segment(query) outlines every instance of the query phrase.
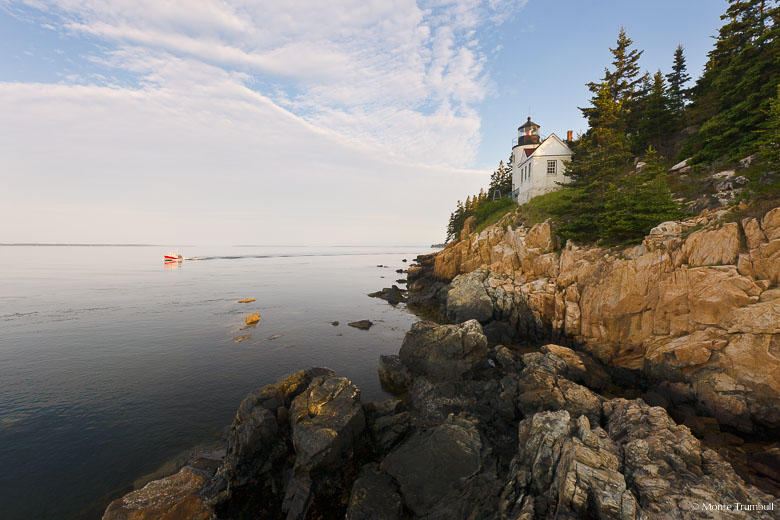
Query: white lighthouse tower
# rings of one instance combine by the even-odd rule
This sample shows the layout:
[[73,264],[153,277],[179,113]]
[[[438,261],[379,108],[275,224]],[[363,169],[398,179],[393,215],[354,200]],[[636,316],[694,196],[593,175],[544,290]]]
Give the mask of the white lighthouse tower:
[[[528,117],[527,122],[518,128],[518,138],[512,149],[512,196],[520,204],[526,203],[532,197],[558,189],[560,184],[570,180],[563,175],[564,167],[564,162],[570,160],[572,152],[568,145],[553,133],[542,141],[540,134],[540,126],[535,123]],[[571,130],[567,137],[571,140]]]

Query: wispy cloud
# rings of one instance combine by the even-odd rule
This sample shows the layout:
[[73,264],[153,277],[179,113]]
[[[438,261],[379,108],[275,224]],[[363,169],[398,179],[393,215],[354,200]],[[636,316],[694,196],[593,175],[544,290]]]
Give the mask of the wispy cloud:
[[[24,5],[48,16],[47,23],[75,35],[87,35],[112,45],[101,59],[104,65],[126,69],[162,87],[173,87],[178,79],[159,71],[180,68],[181,64],[203,63],[247,75],[232,75],[234,82],[251,85],[304,119],[352,139],[381,144],[416,161],[425,161],[444,139],[455,146],[437,156],[453,166],[464,166],[473,159],[479,139],[479,120],[472,106],[486,95],[485,58],[474,31],[487,24],[501,23],[522,8],[526,1],[472,0],[398,0],[343,0],[337,4],[299,0],[280,2],[261,2],[214,0],[192,1],[114,0],[24,0],[5,3],[10,6]],[[295,87],[276,96],[251,81],[253,77],[288,82]],[[144,61],[150,65],[145,70],[137,64]],[[129,55],[139,56],[136,60],[125,59]],[[418,143],[411,150],[407,143]]]
[[[20,18],[53,27],[65,39],[88,39],[98,44],[89,55],[68,56],[65,44],[66,57],[91,64],[92,68],[77,75],[62,70],[62,84],[0,83],[0,107],[8,126],[0,130],[6,137],[5,172],[19,172],[15,183],[22,194],[50,175],[52,188],[62,189],[66,180],[51,172],[68,172],[91,185],[74,199],[93,193],[125,204],[144,196],[144,212],[172,193],[189,193],[191,200],[225,209],[228,190],[237,190],[236,198],[247,204],[241,187],[262,188],[265,207],[279,209],[278,198],[307,186],[333,198],[356,196],[342,204],[347,212],[375,214],[382,199],[404,181],[447,193],[440,202],[425,205],[437,228],[462,190],[442,181],[443,176],[466,178],[480,141],[480,120],[474,106],[485,97],[489,82],[485,72],[487,52],[480,47],[479,32],[514,15],[526,1],[468,0],[341,0],[335,8],[332,3],[291,0],[283,2],[151,0],[0,0],[0,7]],[[172,186],[165,171],[185,172],[191,186]],[[107,170],[127,183],[121,192],[112,191],[112,181],[99,175]],[[41,157],[29,155],[43,139],[48,152]],[[425,195],[406,201],[407,208],[424,206]],[[213,183],[214,172],[220,172],[220,186]],[[334,188],[352,182],[349,190]],[[348,229],[348,216],[340,222]],[[467,182],[477,187],[483,180]],[[260,220],[262,211],[251,212]]]

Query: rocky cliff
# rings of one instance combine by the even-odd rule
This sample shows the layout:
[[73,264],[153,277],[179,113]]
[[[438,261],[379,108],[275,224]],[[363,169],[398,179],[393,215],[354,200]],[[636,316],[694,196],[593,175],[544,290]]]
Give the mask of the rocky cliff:
[[104,520],[159,518],[170,520],[309,518],[361,520],[442,519],[657,519],[744,518],[743,511],[709,510],[728,504],[751,508],[751,518],[773,519],[773,497],[746,483],[719,454],[697,440],[686,426],[677,425],[663,408],[650,406],[642,399],[607,398],[596,390],[613,385],[605,368],[590,356],[553,343],[529,354],[503,346],[490,346],[477,320],[455,325],[418,322],[407,334],[398,356],[382,356],[379,369],[380,379],[391,382],[405,397],[378,402],[361,403],[359,388],[323,367],[301,371],[249,395],[240,405],[228,437],[226,455],[218,464],[185,467],[178,474],[152,483],[111,503]]
[[565,338],[606,365],[641,372],[669,400],[692,407],[700,414],[714,417],[722,424],[743,432],[780,430],[780,207],[756,217],[737,218],[741,208],[704,212],[695,218],[658,225],[640,246],[616,249],[558,244],[549,221],[527,228],[504,222],[478,233],[464,233],[463,238],[422,263],[428,267],[410,274],[411,288],[430,299],[433,292],[452,321],[479,320],[493,341],[536,341]]
[[614,249],[557,244],[549,222],[526,228],[505,222],[477,234],[465,231],[460,241],[408,268],[409,306],[434,305],[451,324],[418,321],[405,336],[398,355],[380,357],[378,374],[386,389],[399,397],[381,402],[363,402],[355,384],[325,368],[302,370],[247,396],[239,407],[229,433],[223,458],[193,461],[180,472],[113,501],[103,519],[349,519],[623,519],[777,518],[780,494],[779,392],[780,208],[740,220],[730,211],[706,212],[691,220],[661,224],[638,247]]

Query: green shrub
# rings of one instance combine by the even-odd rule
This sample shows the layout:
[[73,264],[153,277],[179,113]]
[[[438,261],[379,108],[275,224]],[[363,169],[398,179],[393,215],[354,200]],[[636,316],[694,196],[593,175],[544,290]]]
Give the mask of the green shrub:
[[502,198],[495,201],[484,202],[479,205],[474,215],[475,219],[476,231],[479,232],[499,221],[505,215],[518,205],[510,198]]

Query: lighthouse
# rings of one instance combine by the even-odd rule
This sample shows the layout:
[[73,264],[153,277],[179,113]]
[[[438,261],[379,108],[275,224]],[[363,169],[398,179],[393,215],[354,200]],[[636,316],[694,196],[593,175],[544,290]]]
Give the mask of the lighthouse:
[[561,183],[567,183],[569,179],[563,176],[565,162],[571,159],[572,152],[568,145],[553,133],[543,140],[540,136],[540,126],[533,122],[529,116],[527,121],[519,127],[517,140],[513,142],[512,155],[512,196],[518,203],[522,204],[534,197],[558,189]]

